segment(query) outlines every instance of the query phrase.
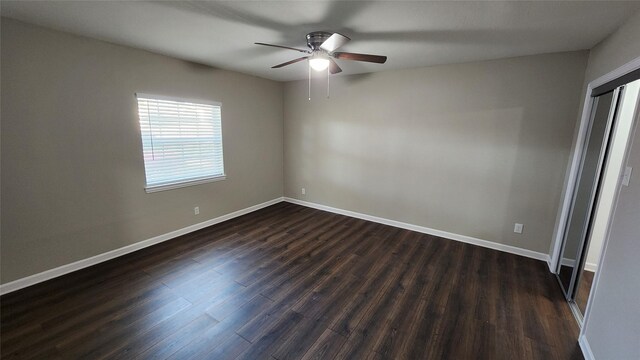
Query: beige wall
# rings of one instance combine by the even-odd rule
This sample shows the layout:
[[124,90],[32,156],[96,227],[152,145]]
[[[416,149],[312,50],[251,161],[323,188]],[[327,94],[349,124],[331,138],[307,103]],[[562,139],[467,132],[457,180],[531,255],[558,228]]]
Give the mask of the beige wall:
[[[640,283],[637,278],[640,273],[640,264],[637,260],[637,255],[640,251],[640,243],[637,238],[640,233],[640,178],[638,170],[640,166],[640,133],[637,129],[637,125],[640,120],[636,113],[636,131],[627,165],[634,167],[634,173],[629,187],[621,187],[618,203],[615,207],[609,237],[599,271],[597,286],[593,291],[590,306],[583,331],[596,359],[640,359],[640,347],[637,342],[640,337],[640,312],[637,301],[640,297]],[[592,49],[590,53],[585,83],[587,83],[631,61],[640,56],[640,12],[636,14],[616,32]]]
[[[587,56],[587,52],[571,52],[465,64],[430,67],[333,78],[331,84],[331,99],[325,99],[326,83],[322,78],[315,81],[313,99],[308,101],[306,80],[285,84],[285,196],[523,248],[544,253],[548,252],[568,156],[570,150]],[[524,223],[524,233],[520,235],[512,233],[514,222]],[[307,195],[300,195],[304,186]]]
[[[2,203],[1,208],[1,282],[5,283],[23,277],[137,242],[282,196],[283,140],[282,84],[267,80],[181,61],[147,52],[39,28],[3,18],[1,26],[1,118]],[[144,192],[145,177],[136,112],[135,92],[222,101],[225,166],[227,180],[179,189],[148,194]],[[200,216],[193,215],[193,206],[200,206]]]
[[627,63],[640,55],[640,12],[637,12],[624,24],[619,29],[593,48],[590,51],[585,77],[586,84]]

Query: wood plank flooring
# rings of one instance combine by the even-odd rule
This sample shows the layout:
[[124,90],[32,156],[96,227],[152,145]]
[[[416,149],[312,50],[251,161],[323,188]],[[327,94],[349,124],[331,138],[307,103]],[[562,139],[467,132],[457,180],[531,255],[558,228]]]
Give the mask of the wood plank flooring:
[[583,268],[579,282],[578,289],[577,293],[575,297],[575,301],[578,307],[583,315],[585,314],[588,300],[591,290],[595,274],[595,272],[589,271]]
[[2,359],[436,359],[582,359],[577,342],[578,328],[554,278],[543,262],[444,239],[286,203],[279,204],[5,296],[1,298],[0,352]]

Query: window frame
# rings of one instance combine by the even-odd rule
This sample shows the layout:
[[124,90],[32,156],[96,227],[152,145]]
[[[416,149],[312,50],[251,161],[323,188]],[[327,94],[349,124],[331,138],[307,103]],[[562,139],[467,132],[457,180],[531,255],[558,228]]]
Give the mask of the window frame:
[[[136,115],[139,133],[139,137],[142,151],[145,179],[145,184],[144,188],[146,193],[151,193],[187,187],[225,180],[226,176],[224,161],[224,150],[223,127],[222,121],[223,115],[223,109],[222,102],[209,100],[183,98],[171,96],[159,95],[148,93],[137,92],[134,94],[136,105]],[[148,185],[147,174],[147,165],[144,156],[145,148],[144,146],[143,133],[140,120],[139,101],[139,97],[147,99],[180,102],[216,106],[220,108],[220,141],[222,168],[222,175],[216,175],[162,183],[154,185]]]

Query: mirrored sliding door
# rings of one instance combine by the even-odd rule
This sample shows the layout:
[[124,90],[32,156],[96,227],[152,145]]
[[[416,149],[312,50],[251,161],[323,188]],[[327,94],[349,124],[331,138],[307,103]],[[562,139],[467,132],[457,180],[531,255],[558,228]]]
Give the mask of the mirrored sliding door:
[[565,229],[564,240],[559,267],[558,278],[568,300],[572,300],[574,296],[574,290],[579,276],[586,247],[586,242],[589,237],[594,209],[598,196],[613,123],[616,115],[618,100],[621,93],[621,87],[595,98],[593,104],[590,124],[582,154],[581,165],[574,190],[570,212]]

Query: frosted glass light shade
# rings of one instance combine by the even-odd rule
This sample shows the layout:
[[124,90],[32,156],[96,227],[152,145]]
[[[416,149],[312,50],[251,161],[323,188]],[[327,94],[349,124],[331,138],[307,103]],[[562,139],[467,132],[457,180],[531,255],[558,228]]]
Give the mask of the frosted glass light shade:
[[330,63],[329,59],[319,57],[309,58],[309,64],[312,69],[316,71],[322,71],[327,69]]

